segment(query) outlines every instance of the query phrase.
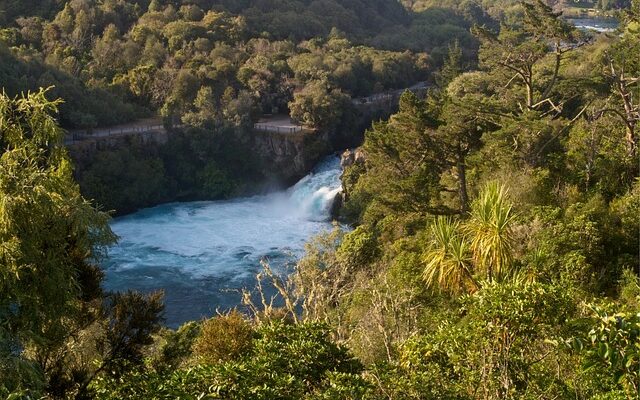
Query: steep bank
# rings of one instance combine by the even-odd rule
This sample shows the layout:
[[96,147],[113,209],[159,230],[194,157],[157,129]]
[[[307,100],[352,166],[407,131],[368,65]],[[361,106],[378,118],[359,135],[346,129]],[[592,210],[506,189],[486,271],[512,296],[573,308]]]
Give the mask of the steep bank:
[[308,173],[321,158],[332,152],[327,133],[314,132],[292,135],[259,132],[235,127],[220,127],[210,130],[189,128],[158,132],[102,137],[68,144],[69,152],[76,166],[75,174],[84,195],[117,215],[129,213],[142,208],[173,201],[213,200],[257,194],[289,186]]
[[316,164],[324,157],[336,150],[331,144],[329,132],[323,131],[304,130],[296,133],[288,133],[253,131],[250,140],[250,156],[248,161],[255,161],[259,163],[264,176],[264,182],[259,186],[263,189],[270,187],[285,187],[291,185],[309,173]]

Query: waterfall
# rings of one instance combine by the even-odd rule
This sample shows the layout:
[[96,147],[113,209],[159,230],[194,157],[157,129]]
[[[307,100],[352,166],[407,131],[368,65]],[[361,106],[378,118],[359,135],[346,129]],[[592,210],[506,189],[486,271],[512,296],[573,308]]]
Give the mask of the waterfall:
[[303,254],[305,243],[316,234],[332,229],[330,213],[334,198],[341,188],[339,158],[334,156],[324,160],[310,173],[286,191],[244,198],[216,201],[166,204],[114,219],[111,224],[112,229],[120,238],[120,242],[109,250],[109,256],[102,265],[106,274],[105,289],[122,291],[132,289],[146,292],[163,289],[165,293],[166,319],[169,326],[175,327],[185,321],[212,315],[218,307],[222,309],[238,306],[240,299],[236,289],[244,287],[253,288],[255,275],[260,270],[260,260],[266,256],[274,269],[295,262]]
[[313,172],[303,178],[291,188],[289,190],[289,199],[300,215],[305,218],[315,221],[322,221],[330,218],[330,211],[336,196],[341,191],[340,176],[335,172],[340,170],[339,160],[336,156],[324,161],[315,168]]

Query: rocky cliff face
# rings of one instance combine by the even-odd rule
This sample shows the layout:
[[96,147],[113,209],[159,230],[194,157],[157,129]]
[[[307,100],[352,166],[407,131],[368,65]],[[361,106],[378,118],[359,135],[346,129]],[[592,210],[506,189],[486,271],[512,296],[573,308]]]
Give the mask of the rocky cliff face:
[[[151,188],[144,199],[112,207],[122,212],[155,205],[161,202],[212,199],[221,198],[208,196],[199,185],[202,178],[202,161],[195,160],[192,166],[188,160],[194,154],[184,154],[185,151],[194,151],[193,144],[181,136],[190,134],[177,131],[163,131],[107,136],[96,136],[85,140],[67,141],[69,152],[76,166],[75,171],[76,178],[85,192],[93,195],[100,204],[108,204],[121,189],[107,182],[114,180],[118,182],[137,182],[136,186],[145,186],[143,182],[164,182]],[[321,159],[342,148],[335,131],[302,129],[279,132],[273,132],[248,129],[237,133],[237,144],[228,149],[236,154],[231,157],[238,165],[219,165],[222,170],[227,169],[227,179],[231,184],[224,187],[225,181],[221,181],[218,196],[246,196],[289,187],[308,174]],[[343,167],[362,162],[363,157],[360,151],[346,151],[342,159]],[[361,131],[345,128],[339,130],[344,136],[363,135]],[[183,173],[184,168],[192,168],[193,179]],[[338,213],[342,198],[337,198],[334,215]],[[250,166],[251,170],[245,170],[244,166]],[[351,137],[356,143],[358,138]],[[233,176],[233,170],[239,173]],[[183,165],[180,170],[176,165]]]
[[364,164],[365,160],[365,156],[363,151],[359,148],[353,149],[355,150],[348,149],[343,152],[341,156],[341,167],[344,169],[351,166],[355,164]]
[[108,150],[115,150],[125,147],[130,147],[135,145],[144,146],[156,149],[156,147],[165,144],[168,140],[170,132],[163,128],[150,131],[117,135],[99,136],[82,140],[76,140],[66,139],[65,142],[68,152],[74,163],[76,179],[79,179],[82,173],[92,162],[99,151]]
[[349,215],[345,215],[344,206],[349,197],[352,188],[355,183],[354,178],[355,176],[356,181],[360,171],[364,170],[366,161],[365,154],[360,147],[355,149],[346,149],[341,155],[341,161],[340,161],[343,172],[341,177],[342,187],[341,191],[336,197],[331,211],[331,215],[333,219],[349,223],[353,222],[351,217]]
[[[252,131],[243,140],[249,149],[246,155],[247,161],[262,166],[267,186],[289,186],[307,174],[319,160],[333,151],[328,132],[324,132],[316,130],[303,130],[293,133]],[[76,172],[77,178],[89,166],[97,153],[106,150],[116,150],[134,145],[149,147],[153,151],[167,142],[170,132],[161,129],[161,131],[122,135],[95,137],[84,140],[68,141],[67,146],[70,154],[76,165]],[[263,188],[257,187],[258,192]]]
[[264,167],[264,173],[269,181],[289,186],[307,174],[320,159],[329,154],[332,150],[327,132],[315,130],[304,130],[299,132],[291,133],[264,132],[258,131],[253,132],[250,145],[253,150],[253,154]]

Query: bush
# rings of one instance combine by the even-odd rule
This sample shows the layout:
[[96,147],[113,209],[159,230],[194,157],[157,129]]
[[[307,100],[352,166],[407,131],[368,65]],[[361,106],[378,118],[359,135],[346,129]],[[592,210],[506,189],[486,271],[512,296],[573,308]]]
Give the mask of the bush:
[[215,317],[205,321],[202,326],[201,333],[194,345],[194,355],[201,358],[208,363],[215,363],[235,360],[250,350],[253,345],[254,331],[250,324],[244,318],[240,313],[234,310],[227,314]]
[[[362,367],[343,346],[338,345],[331,340],[329,330],[325,325],[308,323],[296,325],[273,323],[261,326],[257,331],[250,347],[235,346],[231,349],[223,350],[229,343],[219,344],[220,338],[228,339],[240,334],[246,339],[249,332],[253,336],[253,330],[238,312],[206,320],[195,348],[212,352],[211,357],[227,356],[235,351],[236,360],[223,361],[213,365],[199,365],[195,367],[157,371],[146,368],[135,369],[121,377],[110,375],[100,377],[93,385],[95,397],[102,400],[129,399],[205,399],[258,400],[341,399],[363,398],[371,386],[361,377]],[[203,340],[213,339],[216,344],[204,346]]]

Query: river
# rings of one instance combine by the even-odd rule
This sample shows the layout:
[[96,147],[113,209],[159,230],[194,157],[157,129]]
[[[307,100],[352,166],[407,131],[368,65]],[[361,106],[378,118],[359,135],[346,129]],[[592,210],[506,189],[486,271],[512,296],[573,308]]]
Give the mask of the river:
[[619,26],[619,21],[611,18],[575,18],[567,20],[571,23],[577,28],[582,30],[599,32],[600,33],[614,32]]
[[162,289],[165,294],[165,317],[167,326],[176,327],[186,321],[211,316],[218,309],[228,309],[239,304],[240,296],[237,290],[243,287],[253,288],[262,257],[267,258],[272,266],[277,269],[295,262],[303,253],[305,243],[316,234],[331,229],[330,208],[334,198],[340,189],[340,165],[338,157],[333,156],[324,160],[309,174],[288,190],[265,195],[221,201],[178,203],[167,204],[147,209],[112,220],[111,228],[119,237],[119,242],[109,250],[109,254],[103,265],[106,274],[105,289],[117,291],[136,290],[147,292]]

